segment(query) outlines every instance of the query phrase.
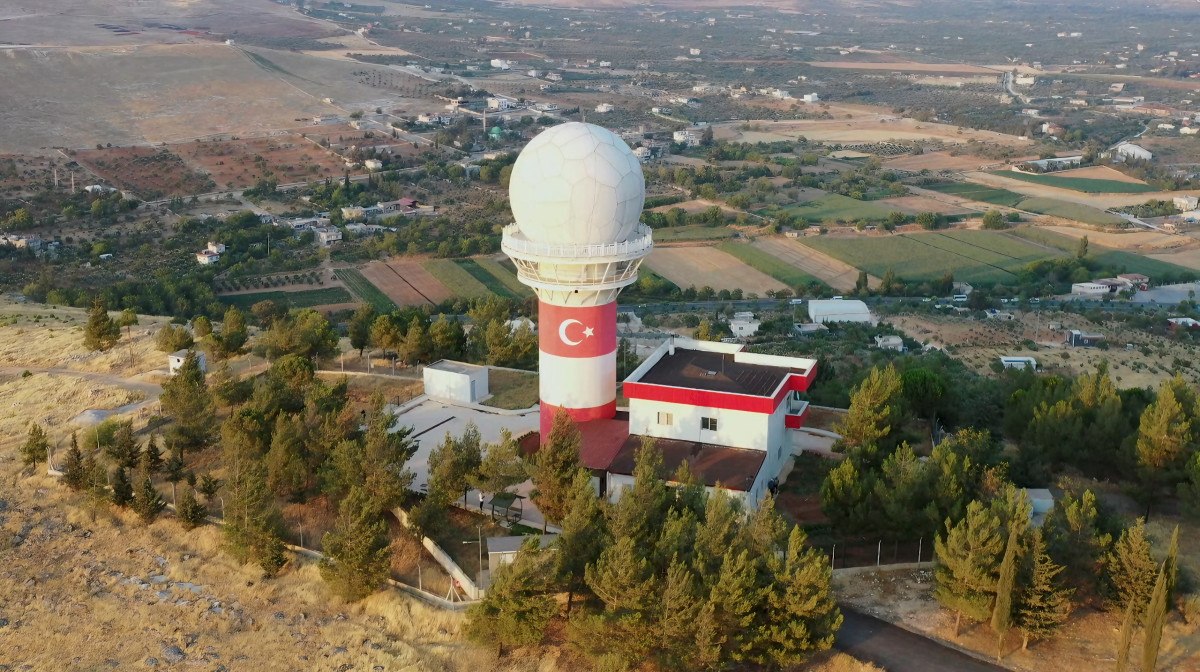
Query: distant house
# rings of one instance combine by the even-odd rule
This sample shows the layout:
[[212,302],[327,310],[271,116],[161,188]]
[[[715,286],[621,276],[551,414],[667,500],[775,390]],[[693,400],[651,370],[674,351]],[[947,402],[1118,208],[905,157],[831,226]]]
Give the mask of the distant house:
[[1153,153],[1141,146],[1133,143],[1125,142],[1121,142],[1113,149],[1116,153],[1126,158],[1131,159],[1150,161],[1153,157]]
[[512,62],[506,59],[491,59],[490,64],[492,68],[503,70],[509,70],[512,66]]
[[491,110],[501,111],[509,109],[511,101],[507,98],[496,96],[487,98],[486,104],[488,109]]
[[1200,197],[1192,196],[1177,196],[1172,199],[1172,202],[1175,208],[1181,211],[1188,211],[1197,209],[1200,205]]
[[1104,341],[1106,337],[1102,334],[1086,332],[1079,330],[1069,330],[1067,333],[1066,344],[1075,347],[1095,347]]
[[883,335],[881,336],[876,336],[874,340],[877,348],[881,350],[888,350],[898,352],[903,352],[905,348],[902,337],[895,335]]
[[1200,131],[1200,127],[1192,126],[1187,126],[1179,129],[1179,135],[1197,135]]
[[652,157],[653,153],[648,147],[642,146],[634,149],[634,155],[638,158],[640,162],[645,163],[649,161]]
[[804,94],[802,98],[803,102],[812,104],[820,102],[819,94],[815,93],[808,94]]
[[103,195],[115,192],[117,190],[112,187],[94,184],[85,186],[81,189],[85,192],[94,195]]
[[734,314],[730,322],[730,329],[734,336],[738,338],[748,338],[755,335],[761,326],[761,321],[755,318],[753,312],[739,312]]
[[364,208],[360,206],[349,206],[341,208],[341,216],[344,221],[360,221],[366,219],[366,214]]
[[1038,363],[1034,357],[1024,356],[1001,356],[999,360],[1004,369],[1027,369],[1036,371],[1038,367]]
[[1200,321],[1187,317],[1179,317],[1175,318],[1167,318],[1168,326],[1170,330],[1174,331],[1180,328],[1189,329],[1200,327]]
[[692,130],[681,130],[677,131],[674,131],[672,137],[674,142],[690,147],[694,147],[700,145],[700,138],[698,134]]
[[377,203],[377,207],[384,213],[412,210],[417,207],[418,203],[417,199],[405,197],[392,201]]
[[168,371],[170,375],[175,375],[185,362],[189,354],[194,352],[201,372],[206,372],[206,358],[203,352],[182,349],[168,354]]
[[312,230],[315,232],[317,243],[322,246],[329,246],[336,242],[342,241],[343,237],[341,230],[334,227],[316,227]]
[[1115,291],[1114,287],[1106,283],[1094,282],[1082,282],[1080,283],[1073,283],[1071,287],[1071,294],[1081,296],[1100,296],[1109,294]]
[[37,252],[42,250],[44,243],[40,237],[34,236],[10,235],[0,235],[0,245],[5,245],[10,246],[16,249],[28,249]]
[[368,159],[363,162],[363,166],[368,170],[379,170],[383,168],[383,162],[377,159]]
[[546,74],[545,79],[555,82],[560,82],[564,79],[561,74],[556,72],[550,72]]
[[213,265],[219,262],[220,258],[220,254],[211,251],[206,249],[198,252],[195,255],[196,261],[201,265],[207,266],[208,265]]
[[615,106],[609,103],[601,103],[594,108],[597,113],[607,113],[611,112],[615,110]]

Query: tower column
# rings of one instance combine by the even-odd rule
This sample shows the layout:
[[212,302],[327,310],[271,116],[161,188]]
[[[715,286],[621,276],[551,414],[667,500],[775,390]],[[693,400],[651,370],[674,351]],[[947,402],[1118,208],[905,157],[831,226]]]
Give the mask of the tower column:
[[547,436],[558,409],[563,409],[577,422],[614,417],[616,408],[616,355],[617,345],[616,322],[617,305],[614,300],[600,305],[565,306],[541,300],[539,304],[539,357],[540,427],[543,437]]

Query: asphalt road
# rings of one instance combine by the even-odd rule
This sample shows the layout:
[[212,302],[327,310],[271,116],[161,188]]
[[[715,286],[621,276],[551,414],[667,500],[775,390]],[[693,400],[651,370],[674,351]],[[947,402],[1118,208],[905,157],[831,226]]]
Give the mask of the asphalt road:
[[834,644],[834,648],[861,660],[870,662],[883,667],[890,672],[1006,672],[1005,668],[983,662],[951,648],[878,619],[842,606],[844,621]]

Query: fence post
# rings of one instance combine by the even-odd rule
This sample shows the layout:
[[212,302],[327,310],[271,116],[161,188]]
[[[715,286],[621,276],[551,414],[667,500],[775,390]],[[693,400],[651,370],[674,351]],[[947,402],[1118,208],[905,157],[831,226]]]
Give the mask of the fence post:
[[836,544],[833,544],[831,551],[831,570],[836,568]]
[[881,554],[882,540],[879,540],[877,547],[877,567],[881,566]]
[[923,537],[919,538],[918,553],[917,563],[920,564],[921,560],[923,548]]

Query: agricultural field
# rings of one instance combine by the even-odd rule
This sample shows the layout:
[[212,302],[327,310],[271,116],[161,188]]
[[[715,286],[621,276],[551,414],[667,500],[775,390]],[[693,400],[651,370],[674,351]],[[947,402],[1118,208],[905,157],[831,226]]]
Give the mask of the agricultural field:
[[817,278],[792,265],[780,258],[758,247],[745,243],[731,241],[717,246],[717,249],[732,255],[756,269],[793,288],[813,282],[820,282]]
[[1071,169],[1055,172],[1056,176],[1098,180],[1107,180],[1123,182],[1131,184],[1145,184],[1144,181],[1124,173],[1110,166],[1097,165]]
[[[854,289],[859,273],[858,269],[842,261],[792,239],[784,237],[761,237],[754,241],[753,246],[809,275],[813,276],[836,290],[849,291]],[[868,287],[877,288],[881,279],[873,275],[868,275]]]
[[211,178],[188,167],[180,157],[165,148],[135,146],[73,151],[73,158],[78,162],[120,189],[131,192],[141,199],[152,200],[175,196],[187,196],[207,193],[215,190],[216,184]]
[[356,303],[355,298],[344,287],[330,287],[322,289],[295,291],[275,291],[233,294],[218,297],[220,301],[228,305],[236,306],[240,309],[247,310],[256,303],[266,300],[271,300],[277,304],[291,308],[308,308],[324,306],[334,306],[351,305]]
[[519,281],[511,261],[485,257],[477,257],[471,261],[493,278],[499,282],[501,286],[516,298],[521,299],[533,296],[533,291]]
[[360,271],[352,268],[336,269],[335,274],[360,300],[371,305],[378,313],[387,313],[396,308],[396,304],[376,286],[366,279]]
[[965,182],[949,182],[922,187],[926,189],[975,201],[1010,207],[1016,207],[1025,196],[1011,191]]
[[1022,210],[1100,226],[1114,226],[1123,224],[1124,220],[1117,216],[1092,207],[1076,203],[1049,198],[1034,197],[1023,199],[1016,207]]
[[821,222],[829,220],[848,222],[862,219],[873,220],[883,220],[891,211],[887,206],[875,201],[861,201],[838,194],[827,194],[812,201],[785,208],[784,211],[810,222]]
[[726,226],[687,225],[678,227],[666,227],[653,230],[653,238],[655,242],[672,242],[718,240],[733,237],[734,231]]
[[1032,174],[1013,171],[993,171],[993,174],[1003,177],[1038,184],[1088,193],[1147,193],[1157,191],[1154,187],[1146,184],[1112,179],[1099,179],[1069,176],[1061,174]]
[[466,299],[485,298],[493,294],[489,287],[481,282],[465,269],[453,260],[449,259],[431,259],[424,263],[425,270],[444,287],[452,289],[454,295]]
[[883,167],[889,169],[916,173],[925,170],[935,171],[950,170],[969,170],[978,169],[981,165],[993,163],[993,160],[969,154],[953,155],[947,151],[927,151],[921,154],[909,154],[888,159],[883,162]]
[[878,202],[898,211],[914,215],[924,212],[932,212],[950,216],[963,216],[979,214],[977,210],[945,202],[932,197],[919,195],[913,195],[884,199]]
[[[484,268],[476,259],[459,259],[454,262],[461,268],[486,287],[493,293],[503,298],[512,299],[521,298],[523,295],[516,292],[506,283],[489,270]],[[497,268],[503,269],[496,263]]]
[[805,239],[802,243],[879,277],[890,270],[903,280],[924,281],[937,279],[950,272],[956,280],[987,285],[1015,280],[1017,272],[1029,262],[1059,256],[1058,252],[1003,232],[964,230],[941,232],[847,238],[823,236]]
[[[1103,268],[1118,273],[1140,273],[1152,278],[1177,277],[1194,274],[1193,270],[1184,266],[1126,251],[1113,249],[1094,243],[1089,240],[1089,258],[1101,264]],[[1067,253],[1074,253],[1078,245],[1077,239],[1050,231],[1043,227],[1022,227],[1013,230],[1013,234],[1025,239],[1061,250]]]
[[740,289],[744,292],[764,295],[768,291],[787,290],[789,286],[716,247],[692,246],[693,247],[655,248],[644,264],[650,269],[681,288],[708,286],[718,291]]
[[398,306],[435,305],[454,297],[455,293],[450,290],[447,285],[431,274],[420,260],[393,258],[389,260],[372,262],[362,267],[361,273],[368,282],[376,287]]
[[283,184],[343,176],[345,169],[344,161],[336,154],[295,132],[280,136],[230,140],[202,140],[172,146],[173,150],[188,161],[206,171],[219,188],[228,189],[253,186],[259,179],[272,178]]

